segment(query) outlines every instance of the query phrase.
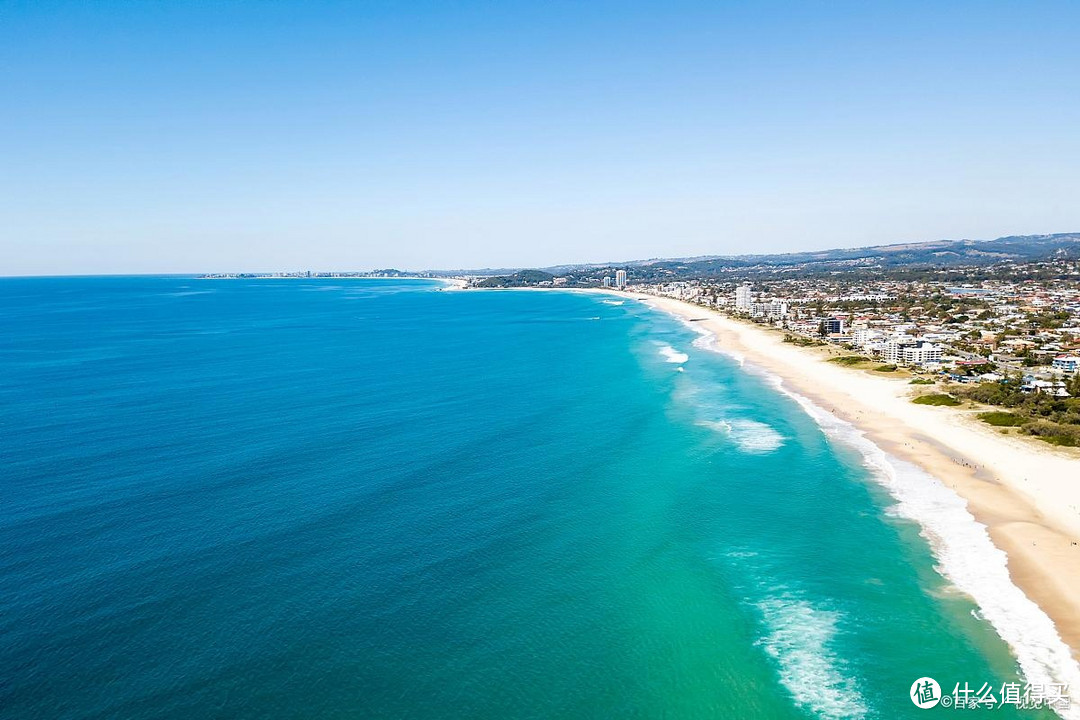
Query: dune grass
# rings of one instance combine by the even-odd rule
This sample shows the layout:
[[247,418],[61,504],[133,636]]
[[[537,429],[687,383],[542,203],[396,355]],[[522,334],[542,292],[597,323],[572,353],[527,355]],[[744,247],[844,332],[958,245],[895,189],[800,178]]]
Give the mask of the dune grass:
[[828,361],[839,365],[852,366],[860,364],[864,362],[868,362],[868,359],[862,356],[854,355],[848,355],[844,356],[840,356],[831,358]]
[[985,422],[993,426],[1000,427],[1018,427],[1024,425],[1028,419],[1021,415],[1014,413],[1002,411],[987,412],[981,413],[977,416]]
[[935,406],[958,406],[962,402],[951,395],[936,393],[918,396],[911,401],[916,404]]

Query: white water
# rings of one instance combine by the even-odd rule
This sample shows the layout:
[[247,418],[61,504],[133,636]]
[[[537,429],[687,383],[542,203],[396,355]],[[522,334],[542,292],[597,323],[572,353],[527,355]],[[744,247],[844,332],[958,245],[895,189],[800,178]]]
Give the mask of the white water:
[[858,684],[855,678],[845,672],[843,661],[833,652],[831,645],[836,633],[839,617],[838,613],[813,607],[806,601],[790,595],[769,598],[757,604],[768,628],[768,633],[760,642],[764,649],[779,664],[781,681],[799,704],[812,711],[815,716],[832,720],[867,717],[868,707],[858,691]]
[[697,423],[727,435],[743,452],[754,454],[761,454],[773,451],[781,447],[786,440],[780,433],[767,424],[755,420],[737,418],[722,420],[703,420]]
[[[1080,690],[1080,668],[1049,617],[1013,583],[1008,571],[1006,554],[992,543],[986,527],[972,516],[964,499],[921,468],[889,455],[868,440],[862,431],[818,407],[808,400],[782,388],[777,378],[777,386],[798,401],[829,437],[858,450],[875,479],[885,487],[897,502],[888,512],[918,523],[937,561],[936,570],[977,604],[979,613],[1011,648],[1026,680],[1034,684],[1066,683],[1073,692]],[[1059,713],[1066,718],[1080,718],[1079,706]]]
[[660,348],[659,353],[664,357],[667,362],[680,365],[687,362],[689,358],[688,354],[679,352],[669,345],[666,345]]
[[[1080,691],[1080,667],[1048,616],[1013,583],[1008,571],[1006,554],[992,543],[985,525],[977,521],[968,510],[966,501],[930,474],[918,467],[888,454],[868,439],[862,431],[785,387],[781,378],[758,367],[750,366],[751,370],[765,376],[776,388],[797,401],[830,439],[857,450],[874,479],[882,485],[897,502],[887,512],[917,523],[937,562],[935,570],[976,603],[979,614],[1010,647],[1027,682],[1037,684],[1066,683],[1071,693]],[[730,356],[745,367],[745,358],[720,346],[710,332],[685,323],[701,335],[693,345]],[[807,674],[783,680],[793,693],[804,692],[803,686],[818,669],[804,665]],[[1058,713],[1064,718],[1080,720],[1080,704]]]

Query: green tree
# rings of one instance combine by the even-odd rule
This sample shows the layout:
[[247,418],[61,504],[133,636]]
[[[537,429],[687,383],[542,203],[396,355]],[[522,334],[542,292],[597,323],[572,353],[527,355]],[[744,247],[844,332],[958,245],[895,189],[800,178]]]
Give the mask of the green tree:
[[1076,372],[1071,378],[1066,379],[1066,389],[1073,398],[1080,397],[1080,372]]

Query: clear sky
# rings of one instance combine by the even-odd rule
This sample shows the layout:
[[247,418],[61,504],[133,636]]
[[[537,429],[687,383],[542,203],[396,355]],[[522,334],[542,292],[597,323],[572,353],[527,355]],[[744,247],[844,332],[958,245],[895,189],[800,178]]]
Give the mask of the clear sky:
[[536,266],[568,262],[792,250],[921,240],[1080,231],[1080,2],[566,2],[556,1],[250,2],[71,2],[0,0],[0,274]]

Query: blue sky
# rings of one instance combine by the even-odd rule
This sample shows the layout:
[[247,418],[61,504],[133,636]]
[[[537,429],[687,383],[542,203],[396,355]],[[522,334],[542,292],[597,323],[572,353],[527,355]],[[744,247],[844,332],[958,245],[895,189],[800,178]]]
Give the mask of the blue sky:
[[533,266],[570,262],[790,250],[937,239],[1080,230],[1080,3],[610,2],[54,2],[0,0],[0,274]]

